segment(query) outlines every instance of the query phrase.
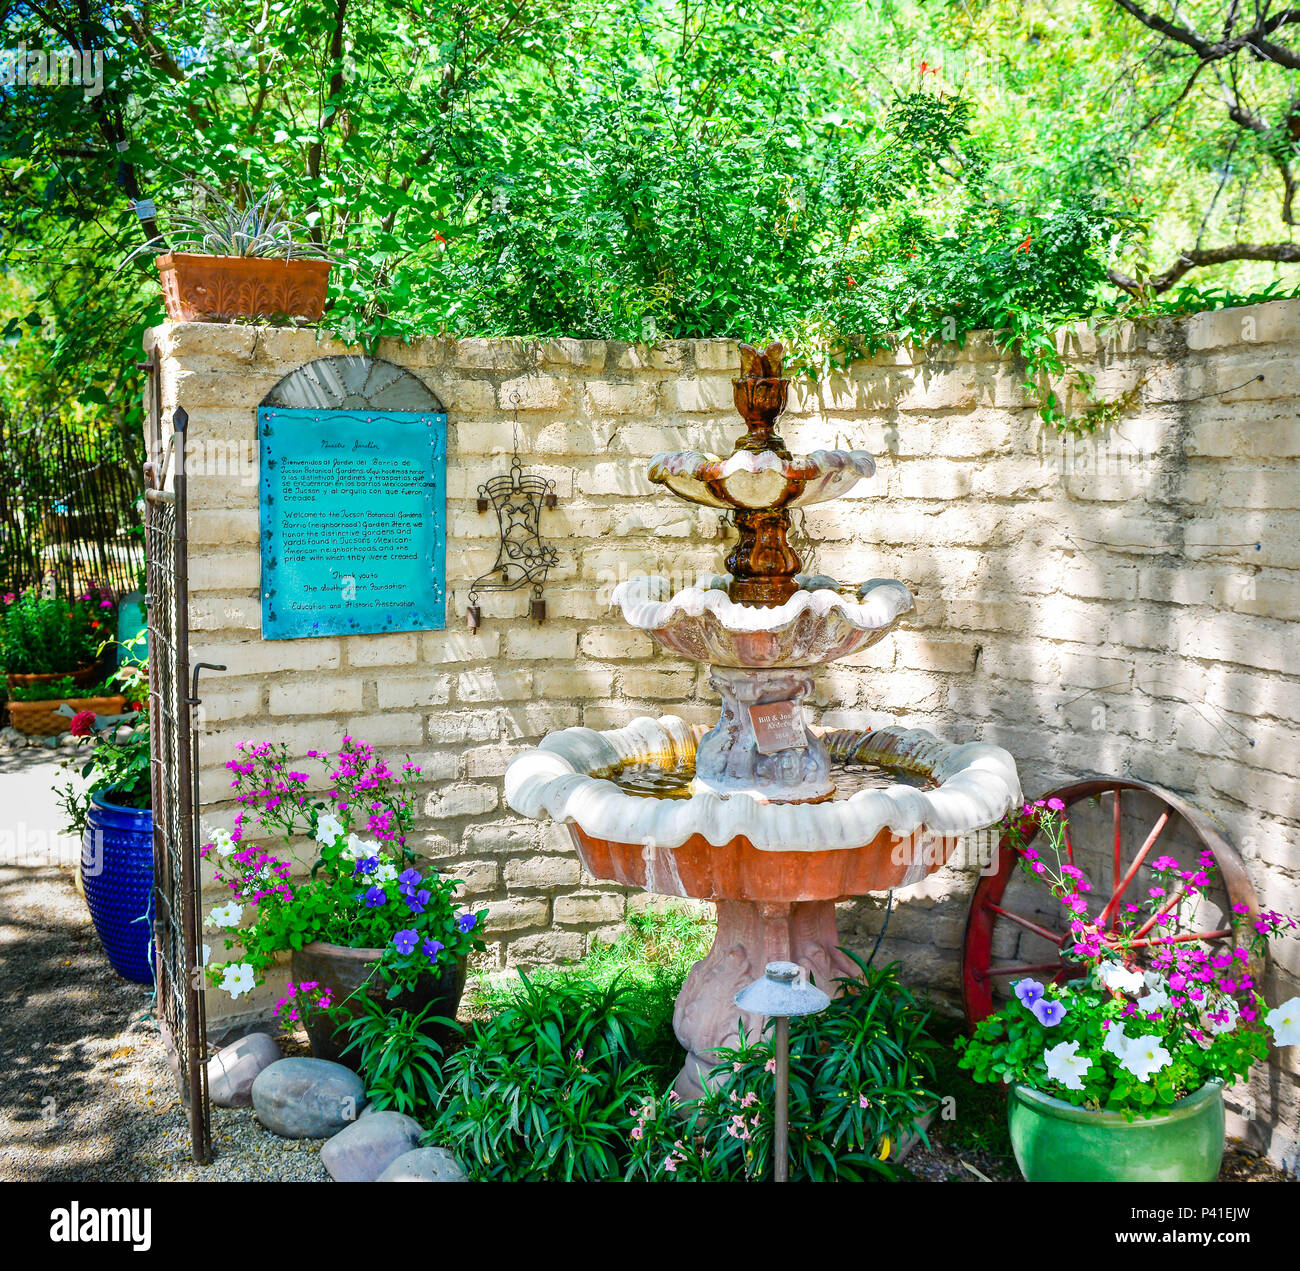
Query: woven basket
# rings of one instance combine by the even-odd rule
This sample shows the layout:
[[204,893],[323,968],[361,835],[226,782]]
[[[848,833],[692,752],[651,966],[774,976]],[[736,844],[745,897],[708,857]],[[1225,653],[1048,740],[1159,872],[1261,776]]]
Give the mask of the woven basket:
[[57,708],[65,704],[75,712],[88,710],[97,715],[113,715],[125,713],[125,698],[121,696],[73,698],[31,702],[9,701],[8,706],[11,724],[19,732],[32,737],[52,737],[67,732],[71,721],[68,716],[59,713]]

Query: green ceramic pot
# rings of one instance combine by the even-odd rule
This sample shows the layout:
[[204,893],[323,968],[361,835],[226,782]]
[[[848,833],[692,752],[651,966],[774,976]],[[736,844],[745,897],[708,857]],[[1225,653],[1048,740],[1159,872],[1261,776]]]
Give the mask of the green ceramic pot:
[[1225,1121],[1222,1082],[1216,1079],[1155,1115],[1128,1120],[1120,1113],[1083,1109],[1019,1084],[1011,1086],[1008,1101],[1009,1131],[1016,1159],[1024,1178],[1032,1182],[1161,1181],[1187,1182],[1216,1180],[1224,1151]]

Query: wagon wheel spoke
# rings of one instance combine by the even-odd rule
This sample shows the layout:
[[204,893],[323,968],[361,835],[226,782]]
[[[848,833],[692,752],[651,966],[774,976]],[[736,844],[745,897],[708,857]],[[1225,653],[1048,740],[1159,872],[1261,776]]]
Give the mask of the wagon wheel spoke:
[[1139,939],[1146,936],[1159,923],[1160,919],[1174,911],[1185,897],[1185,891],[1181,883],[1172,894],[1134,933],[1134,938]]
[[1170,820],[1171,812],[1166,808],[1138,851],[1111,898],[1098,920],[1098,925],[1114,929],[1120,903],[1125,892],[1134,880],[1159,836]]
[[1173,936],[1134,940],[1129,947],[1134,948],[1140,948],[1185,943],[1195,940],[1208,940],[1228,937],[1233,934],[1233,929],[1229,927],[1211,931],[1202,931],[1183,933]]
[[990,904],[988,908],[1013,923],[1032,933],[1040,936],[1058,946],[1063,938],[1061,933],[1052,931],[1023,916],[1002,908],[994,904]]
[[984,974],[990,977],[1001,977],[1021,974],[1036,973],[1057,972],[1068,969],[1067,964],[1063,962],[1056,963],[1028,964],[1000,967],[991,967]]

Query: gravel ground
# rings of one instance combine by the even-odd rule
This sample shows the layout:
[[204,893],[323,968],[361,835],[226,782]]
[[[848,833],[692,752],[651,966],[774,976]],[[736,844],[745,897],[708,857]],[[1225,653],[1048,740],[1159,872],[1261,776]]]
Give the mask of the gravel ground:
[[282,1140],[262,1128],[249,1109],[213,1109],[212,1132],[215,1162],[203,1168],[189,1160],[188,1128],[162,1041],[153,1022],[151,990],[118,978],[104,957],[83,900],[75,889],[71,865],[0,864],[0,1138],[0,1181],[329,1181],[319,1157],[319,1142]]

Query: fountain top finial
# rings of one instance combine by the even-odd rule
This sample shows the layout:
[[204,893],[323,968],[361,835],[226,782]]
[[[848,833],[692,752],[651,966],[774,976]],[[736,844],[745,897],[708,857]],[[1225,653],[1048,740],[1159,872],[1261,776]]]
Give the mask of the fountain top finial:
[[789,381],[782,376],[784,349],[780,343],[774,341],[763,350],[741,343],[740,348],[742,376],[733,381],[734,402],[746,425],[746,434],[737,440],[734,453],[745,451],[759,453],[770,451],[785,459],[791,457],[782,439],[774,433],[775,421],[786,408]]

